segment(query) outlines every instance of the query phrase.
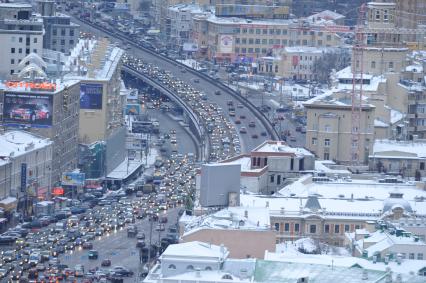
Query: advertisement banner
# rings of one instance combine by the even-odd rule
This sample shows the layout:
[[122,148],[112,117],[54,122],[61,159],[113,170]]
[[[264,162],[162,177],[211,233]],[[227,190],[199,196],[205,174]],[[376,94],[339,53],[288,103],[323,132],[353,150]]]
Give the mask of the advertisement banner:
[[87,109],[98,110],[102,109],[102,100],[103,88],[102,84],[85,83],[81,83],[80,86],[80,109]]
[[190,52],[194,52],[198,51],[198,45],[195,43],[184,43],[183,46],[183,51]]
[[220,35],[220,52],[223,53],[233,53],[233,39],[232,35]]
[[52,124],[53,96],[47,94],[25,93],[12,93],[4,92],[4,100],[3,121],[6,126],[17,126],[28,125],[32,127],[50,127]]
[[84,173],[66,172],[67,173],[63,173],[62,176],[61,181],[62,185],[80,186],[84,185],[85,179],[85,175]]
[[127,104],[126,107],[126,112],[125,110],[126,115],[140,115],[141,113],[141,105],[137,104]]

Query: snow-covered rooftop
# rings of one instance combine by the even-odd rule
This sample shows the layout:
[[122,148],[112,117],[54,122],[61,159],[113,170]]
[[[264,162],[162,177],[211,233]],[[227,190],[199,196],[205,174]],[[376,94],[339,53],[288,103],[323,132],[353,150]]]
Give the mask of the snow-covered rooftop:
[[268,209],[259,207],[229,207],[229,208],[221,210],[213,214],[200,216],[187,221],[184,236],[203,229],[224,229],[231,230],[235,229],[242,230],[270,230],[270,217]]
[[401,141],[384,139],[382,140],[375,140],[373,148],[373,154],[369,157],[375,158],[373,157],[395,158],[402,159],[400,158],[411,159],[426,158],[426,140],[414,141]]
[[46,138],[40,137],[25,131],[9,131],[0,135],[0,157],[1,159],[0,164],[7,163],[10,157],[16,157],[52,144],[52,141]]
[[238,157],[240,158],[231,158],[233,159],[223,161],[223,163],[230,164],[237,164],[241,165],[241,173],[248,172],[252,172],[261,173],[263,169],[264,168],[251,168],[251,160],[250,156],[244,155],[242,155]]
[[298,156],[313,156],[313,154],[307,150],[303,148],[299,147],[292,147],[286,144],[285,142],[281,141],[266,141],[251,151],[253,152],[260,153],[258,152],[267,153],[287,153],[292,154]]
[[228,249],[225,247],[211,244],[197,241],[191,241],[193,242],[188,242],[176,244],[169,245],[166,249],[161,256],[161,258],[179,257],[192,256],[214,259],[219,260],[226,259],[229,253]]

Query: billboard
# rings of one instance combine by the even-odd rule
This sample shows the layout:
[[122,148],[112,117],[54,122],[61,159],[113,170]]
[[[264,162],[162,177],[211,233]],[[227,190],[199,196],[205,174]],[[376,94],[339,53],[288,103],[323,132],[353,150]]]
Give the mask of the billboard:
[[80,109],[87,109],[98,110],[102,109],[102,98],[103,88],[102,84],[85,83],[81,83],[80,86]]
[[233,39],[232,35],[220,35],[220,52],[223,53],[233,53]]
[[48,94],[26,93],[11,93],[5,92],[4,97],[3,122],[7,126],[15,126],[28,125],[32,127],[50,127],[52,124],[53,102],[53,96]]
[[184,43],[183,46],[183,51],[190,52],[194,52],[198,51],[198,45],[195,43]]
[[83,173],[70,172],[66,172],[62,174],[62,176],[61,181],[62,185],[80,186],[84,185],[85,178],[85,174]]
[[140,115],[141,113],[141,105],[137,104],[127,104],[125,114],[128,115]]

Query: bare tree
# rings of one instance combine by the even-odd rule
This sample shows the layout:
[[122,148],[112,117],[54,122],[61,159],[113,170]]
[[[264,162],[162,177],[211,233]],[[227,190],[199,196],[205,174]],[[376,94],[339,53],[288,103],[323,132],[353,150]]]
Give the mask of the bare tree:
[[313,72],[314,76],[316,75],[318,82],[330,84],[330,72],[333,70],[331,69],[340,70],[348,66],[349,66],[350,60],[350,55],[347,49],[339,49],[334,52],[327,52],[322,56],[315,60],[313,67]]

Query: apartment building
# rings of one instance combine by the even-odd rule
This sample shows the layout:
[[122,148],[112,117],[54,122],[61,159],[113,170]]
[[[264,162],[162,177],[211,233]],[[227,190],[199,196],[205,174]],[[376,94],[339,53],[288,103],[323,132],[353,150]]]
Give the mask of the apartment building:
[[342,91],[334,94],[328,93],[316,97],[304,103],[307,113],[307,122],[306,145],[307,149],[316,155],[316,157],[322,160],[333,160],[338,163],[349,164],[352,160],[350,147],[357,147],[359,155],[357,159],[362,163],[367,164],[369,156],[371,152],[374,139],[374,130],[375,106],[367,102],[361,104],[360,122],[361,128],[358,129],[360,138],[359,140],[360,144],[352,144],[351,134],[352,120],[351,92],[346,91]]
[[38,0],[37,3],[37,9],[43,20],[44,27],[43,48],[52,50],[57,51],[68,54],[70,51],[77,43],[79,35],[79,25],[71,22],[71,18],[67,15],[56,12],[56,6],[54,1],[48,0]]
[[210,60],[233,62],[253,62],[259,57],[272,55],[274,49],[278,49],[287,46],[322,47],[341,46],[341,38],[335,33],[326,30],[325,26],[314,26],[307,22],[301,20],[296,22],[288,20],[253,20],[238,18],[222,18],[211,15],[203,15],[201,16],[195,16],[193,20],[194,24],[192,37],[193,41],[199,46],[198,56],[202,58],[206,58]]
[[224,0],[215,2],[215,15],[219,17],[230,17],[253,18],[276,19],[288,19],[291,11],[292,0],[281,0],[270,2],[272,1],[264,0],[249,1],[241,0]]
[[192,4],[180,4],[173,6],[169,7],[168,10],[166,25],[166,33],[168,44],[175,50],[182,50],[185,44],[191,43],[191,35],[193,23],[192,22],[192,18],[196,15],[205,13],[203,9],[202,10],[200,6]]
[[31,5],[24,3],[0,3],[0,43],[1,41],[0,52],[2,55],[0,58],[0,77],[4,79],[11,78],[12,75],[17,73],[22,70],[23,67],[18,64],[23,60],[23,58],[32,53],[41,55],[43,47],[43,20],[38,16],[33,15]]

